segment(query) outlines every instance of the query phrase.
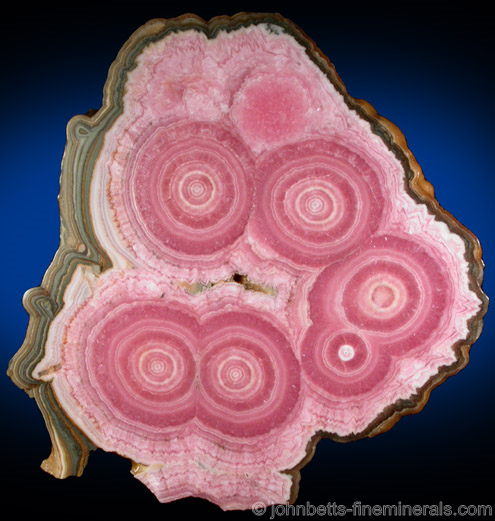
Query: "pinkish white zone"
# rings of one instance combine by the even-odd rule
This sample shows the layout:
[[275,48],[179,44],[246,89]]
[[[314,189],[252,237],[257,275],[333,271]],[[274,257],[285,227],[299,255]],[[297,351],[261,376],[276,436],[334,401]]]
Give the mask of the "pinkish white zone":
[[[86,266],[78,266],[64,297],[65,306],[52,323],[45,354],[34,375],[60,364],[60,369],[39,378],[51,381],[57,398],[72,419],[96,445],[138,462],[136,476],[164,502],[191,495],[207,498],[225,509],[247,509],[256,501],[283,503],[290,498],[293,476],[287,472],[304,458],[309,440],[319,430],[345,437],[363,432],[390,403],[409,398],[444,366],[456,361],[451,345],[468,335],[467,320],[477,312],[481,303],[469,288],[463,241],[405,193],[402,165],[358,115],[350,110],[328,80],[291,36],[270,31],[262,24],[208,38],[193,30],[173,33],[145,48],[127,79],[123,113],[108,132],[92,179],[90,208],[98,240],[112,260],[113,268],[97,276]],[[252,291],[228,280],[239,272],[265,291]],[[186,292],[183,287],[203,287],[203,292]]]

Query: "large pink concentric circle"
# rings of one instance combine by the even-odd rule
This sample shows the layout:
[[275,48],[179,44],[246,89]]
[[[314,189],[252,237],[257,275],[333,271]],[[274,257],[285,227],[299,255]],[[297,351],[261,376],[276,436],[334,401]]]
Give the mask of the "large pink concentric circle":
[[135,153],[124,181],[124,195],[120,194],[116,185],[111,192],[116,203],[116,210],[129,225],[121,229],[129,240],[142,242],[154,251],[170,254],[170,249],[182,254],[211,254],[233,243],[243,232],[252,208],[253,182],[252,178],[253,162],[250,152],[237,136],[220,124],[201,122],[185,122],[171,125],[154,127],[142,141]]
[[162,429],[182,424],[195,416],[196,398],[193,385],[196,372],[194,335],[190,333],[194,327],[194,321],[185,313],[159,302],[139,301],[120,305],[92,324],[85,344],[85,370],[89,385],[118,422],[134,424],[145,430],[149,428]]
[[310,265],[324,265],[376,232],[380,223],[384,202],[377,176],[369,164],[354,151],[334,141],[310,140],[284,147],[262,157],[257,166],[258,191],[254,223],[260,238],[284,256],[301,264]]
[[420,346],[426,346],[425,342],[443,322],[445,318],[444,312],[450,290],[449,281],[438,259],[420,242],[413,238],[396,235],[375,236],[367,243],[346,258],[346,262],[335,262],[322,271],[309,297],[311,316],[314,323],[324,323],[337,329],[346,328],[359,330],[371,346],[379,346],[395,355],[400,355]]
[[233,436],[240,437],[263,434],[280,425],[292,412],[298,399],[300,382],[299,365],[294,355],[289,341],[283,332],[270,323],[253,312],[231,312],[210,321],[207,327],[213,332],[205,338],[199,363],[199,381],[201,392],[198,415],[204,424]]

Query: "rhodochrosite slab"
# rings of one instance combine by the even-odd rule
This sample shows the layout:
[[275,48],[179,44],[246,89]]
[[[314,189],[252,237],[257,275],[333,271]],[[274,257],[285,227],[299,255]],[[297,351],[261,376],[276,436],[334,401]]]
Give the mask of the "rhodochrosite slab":
[[90,450],[99,447],[133,460],[133,473],[164,502],[191,495],[206,498],[226,509],[248,509],[254,502],[283,503],[296,497],[300,470],[323,435],[343,442],[383,432],[404,414],[420,410],[433,387],[467,364],[469,347],[479,335],[487,300],[480,287],[483,267],[477,239],[440,208],[399,131],[365,103],[351,99],[329,62],[292,23],[277,15],[239,15],[205,22],[192,15],[147,23],[129,39],[110,71],[101,111],[71,120],[61,182],[62,244],[40,288],[31,289],[24,302],[32,317],[25,343],[9,368],[14,381],[37,398],[52,436],[53,452],[42,466],[58,477],[81,473]]

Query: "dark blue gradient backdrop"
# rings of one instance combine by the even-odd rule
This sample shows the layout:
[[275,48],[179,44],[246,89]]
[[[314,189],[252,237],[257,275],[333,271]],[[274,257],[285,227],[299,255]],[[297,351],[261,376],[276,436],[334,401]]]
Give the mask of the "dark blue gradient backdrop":
[[[365,99],[402,130],[427,179],[434,185],[438,202],[480,238],[487,267],[484,287],[488,295],[494,294],[494,118],[494,18],[476,3],[434,2],[353,3],[346,6],[328,1],[323,8],[286,7],[282,4],[250,2],[204,7],[185,1],[179,5],[155,2],[105,2],[55,6],[45,3],[24,9],[24,3],[1,15],[2,58],[1,189],[1,310],[2,460],[1,471],[3,503],[27,513],[69,519],[67,508],[73,508],[72,519],[87,516],[133,519],[138,515],[163,517],[212,514],[222,518],[254,517],[252,513],[222,513],[217,507],[199,499],[187,499],[163,506],[129,473],[130,463],[116,455],[93,452],[83,477],[57,481],[38,467],[50,450],[50,441],[36,403],[10,382],[5,373],[9,360],[23,342],[28,319],[21,302],[25,290],[39,284],[59,244],[58,186],[61,161],[65,144],[65,126],[71,117],[100,107],[107,69],[130,34],[149,19],[194,12],[208,19],[214,15],[248,11],[280,12],[298,24],[331,60],[352,96]],[[493,472],[494,322],[489,311],[480,340],[472,348],[469,366],[434,390],[422,413],[405,417],[386,434],[348,444],[321,441],[314,458],[303,470],[298,504],[326,505],[329,501],[350,507],[355,500],[367,504],[489,504]]]

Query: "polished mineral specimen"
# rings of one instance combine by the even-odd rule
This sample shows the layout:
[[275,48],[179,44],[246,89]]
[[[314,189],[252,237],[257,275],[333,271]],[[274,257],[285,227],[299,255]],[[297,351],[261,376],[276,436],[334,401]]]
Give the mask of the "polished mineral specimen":
[[40,288],[30,289],[24,301],[31,318],[25,343],[10,365],[13,381],[34,396],[44,413],[54,449],[42,468],[60,478],[82,472],[90,450],[98,447],[133,460],[133,472],[163,503],[191,495],[205,498],[227,509],[248,509],[256,500],[270,505],[296,499],[301,463],[307,461],[322,435],[344,442],[384,432],[403,415],[421,410],[433,387],[466,365],[470,345],[478,338],[488,299],[481,290],[483,264],[477,239],[439,206],[399,130],[364,102],[351,99],[329,61],[295,25],[278,15],[239,14],[232,18],[218,17],[207,23],[194,15],[148,22],[129,39],[111,68],[101,109],[96,113],[71,119],[61,181],[62,244]]

